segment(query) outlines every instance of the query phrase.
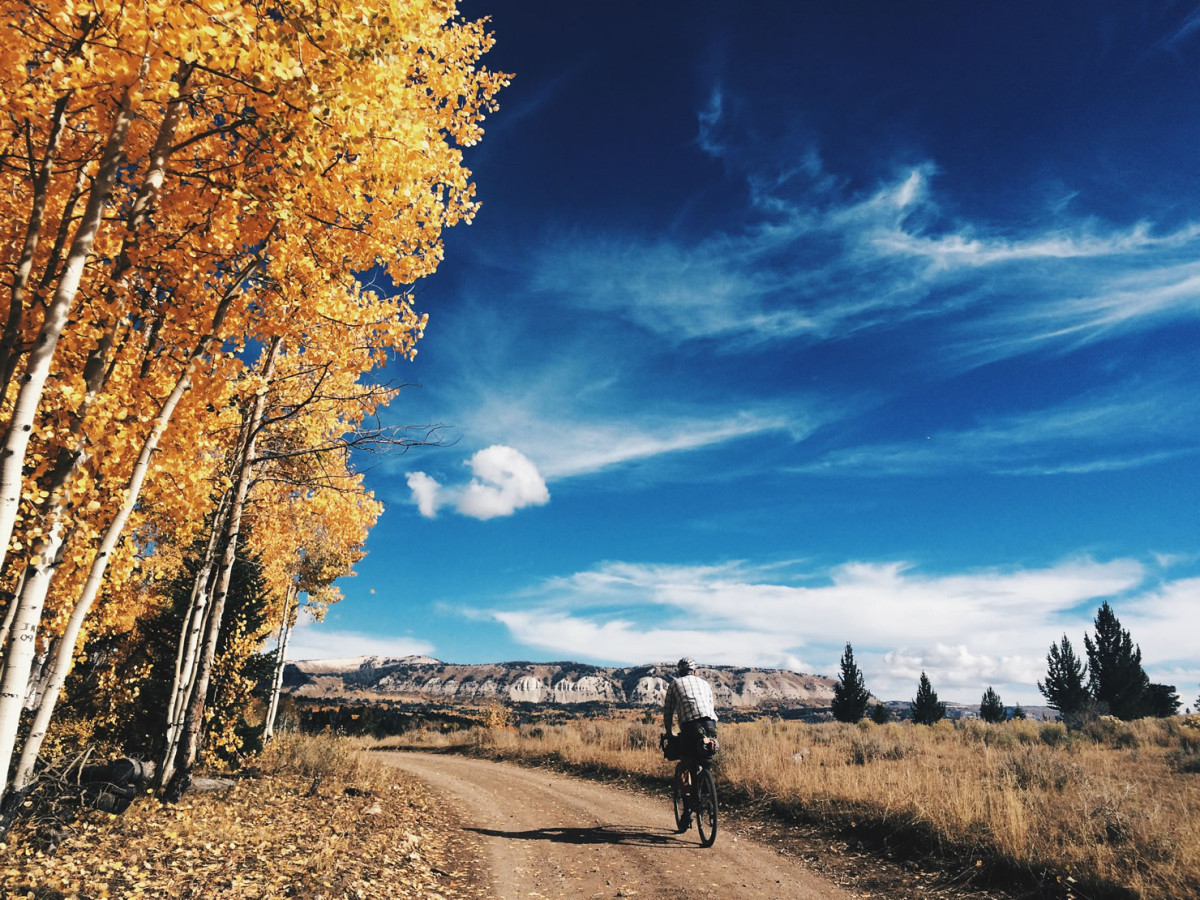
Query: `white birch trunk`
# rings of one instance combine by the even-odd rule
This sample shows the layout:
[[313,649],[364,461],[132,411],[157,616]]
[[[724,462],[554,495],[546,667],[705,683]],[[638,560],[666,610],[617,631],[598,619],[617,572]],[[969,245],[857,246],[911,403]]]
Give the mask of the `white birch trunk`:
[[16,611],[0,683],[0,771],[6,778],[0,789],[1,803],[9,787],[8,774],[17,739],[20,717],[24,707],[35,653],[36,639],[48,586],[63,543],[65,524],[60,516],[53,524],[24,573],[23,589],[15,600]]
[[[199,660],[200,637],[207,617],[211,595],[209,582],[231,498],[227,490],[216,510],[208,545],[194,584],[182,626],[174,673],[173,685],[167,703],[166,747],[160,762],[156,768],[158,788],[166,785],[173,773],[174,758],[184,720],[184,716]],[[252,271],[256,260],[241,271],[223,301],[219,315],[222,320],[235,290]],[[274,228],[264,241],[263,252]]]
[[[127,89],[118,107],[87,202],[41,328],[31,350],[0,451],[0,569],[4,563],[20,503],[25,456],[33,423],[57,344],[66,325],[114,183],[131,120],[130,93]],[[21,711],[27,692],[46,589],[63,536],[62,518],[57,516],[44,541],[42,552],[30,563],[40,583],[31,587],[27,582],[18,597],[4,657],[3,674],[0,678],[0,775],[5,779],[0,794],[1,803],[9,785],[8,772],[16,743]]]
[[229,513],[233,487],[223,494],[214,518],[205,553],[197,572],[183,621],[177,653],[173,684],[168,700],[166,738],[162,759],[157,767],[158,787],[164,786],[174,773],[174,760],[184,722],[187,705],[199,662],[200,648],[212,597],[212,575],[221,538],[227,531],[226,519]]
[[33,183],[34,191],[33,201],[22,252],[12,285],[10,306],[3,339],[0,343],[0,397],[7,393],[8,377],[15,364],[17,338],[24,312],[26,292],[33,266],[33,261],[41,236],[46,210],[46,201],[55,161],[66,119],[66,108],[71,96],[69,91],[55,103],[51,130],[44,155]]
[[125,489],[123,502],[107,528],[97,549],[86,581],[58,645],[57,652],[46,680],[46,688],[24,747],[13,781],[16,790],[24,787],[30,778],[61,687],[69,671],[81,627],[103,583],[105,573],[113,551],[121,537],[128,519],[136,505],[155,450],[179,403],[191,384],[191,374],[198,360],[195,356],[187,366],[171,392],[162,404],[142,447]]
[[[211,343],[216,340],[238,286],[249,271],[248,266],[223,297],[215,313],[211,329],[198,342],[174,387],[162,403],[144,442],[125,489],[123,502],[105,532],[97,549],[86,581],[73,610],[57,652],[38,711],[24,746],[12,783],[18,789],[25,786],[30,778],[62,685],[70,669],[76,642],[83,623],[102,585],[112,553],[122,536],[129,517],[136,506],[156,448],[180,401],[190,388],[192,374],[202,358],[207,354]],[[5,746],[0,742],[0,760]],[[4,701],[0,696],[0,711]]]
[[211,584],[212,574],[217,558],[217,549],[226,530],[226,517],[229,511],[230,491],[226,491],[222,495],[212,522],[208,543],[192,584],[192,590],[179,634],[179,647],[175,653],[175,675],[167,702],[167,743],[158,772],[161,779],[179,743],[179,733],[184,724],[184,711],[187,707],[187,695],[196,676],[196,668],[199,658],[200,635],[204,634],[204,625],[212,596]]
[[[189,773],[199,754],[203,724],[203,714],[224,608],[236,556],[242,513],[249,488],[251,468],[266,402],[266,390],[256,396],[248,421],[245,442],[238,455],[238,475],[229,513],[224,550],[209,612],[197,667],[187,695],[187,705],[176,748],[168,746],[164,761],[161,783],[171,794],[174,780]],[[275,359],[282,341],[276,336],[272,341],[265,358],[263,376],[268,383],[274,372]]]
[[4,620],[0,627],[0,669],[2,669],[6,658],[6,649],[18,606],[18,599],[23,589],[24,579],[24,569],[17,582],[13,596],[6,610]]
[[[91,255],[96,235],[102,223],[104,210],[116,177],[131,119],[130,94],[127,89],[118,108],[83,215],[77,228],[53,297],[46,310],[45,319],[29,355],[0,453],[0,570],[2,566],[14,528],[22,490],[25,456],[35,417],[58,341],[65,327],[76,297],[84,268]],[[18,672],[22,666],[28,671],[28,663],[18,658],[6,661]],[[0,712],[0,744],[6,739],[7,722]],[[13,645],[17,657],[24,656],[18,649],[22,645]]]
[[277,657],[273,675],[268,707],[264,725],[263,738],[264,744],[273,738],[284,672],[286,664],[286,654],[293,624],[293,602],[297,597],[299,592],[296,584],[293,580],[289,585],[285,596],[277,643]]

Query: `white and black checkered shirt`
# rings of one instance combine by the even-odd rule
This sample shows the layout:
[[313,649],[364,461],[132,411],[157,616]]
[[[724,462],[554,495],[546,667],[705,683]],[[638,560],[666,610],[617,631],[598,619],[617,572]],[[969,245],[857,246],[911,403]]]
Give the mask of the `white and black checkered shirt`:
[[694,720],[706,718],[717,719],[712,688],[706,680],[696,675],[687,675],[676,679],[668,686],[664,703],[664,727],[666,732],[671,733],[673,717],[680,727]]

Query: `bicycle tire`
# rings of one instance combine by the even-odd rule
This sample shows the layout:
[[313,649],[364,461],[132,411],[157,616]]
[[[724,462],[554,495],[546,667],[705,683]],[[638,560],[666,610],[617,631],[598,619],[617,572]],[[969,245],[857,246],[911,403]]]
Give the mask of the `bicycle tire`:
[[718,827],[718,808],[715,782],[710,771],[706,767],[699,774],[695,788],[696,823],[702,847],[711,847],[715,841]]
[[689,816],[678,773],[672,780],[672,801],[677,833],[683,834],[690,827]]

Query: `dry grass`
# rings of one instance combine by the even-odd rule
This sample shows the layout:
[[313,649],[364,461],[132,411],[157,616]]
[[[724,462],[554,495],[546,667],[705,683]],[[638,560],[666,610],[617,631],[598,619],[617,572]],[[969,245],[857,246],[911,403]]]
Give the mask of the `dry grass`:
[[[1200,895],[1200,718],[1124,722],[1103,718],[1081,732],[1068,733],[1061,724],[1024,721],[992,726],[976,720],[923,727],[909,723],[844,725],[770,721],[722,726],[718,774],[725,795],[766,804],[786,815],[843,829],[852,823],[898,843],[917,842],[925,850],[1004,871],[1027,871],[1072,885],[1084,896],[1131,894],[1149,900],[1173,900]],[[577,767],[601,767],[641,775],[662,774],[667,766],[657,749],[658,726],[618,721],[582,721],[565,725],[485,728],[455,735],[415,734],[405,739],[412,747],[466,744],[489,754],[555,760]]]

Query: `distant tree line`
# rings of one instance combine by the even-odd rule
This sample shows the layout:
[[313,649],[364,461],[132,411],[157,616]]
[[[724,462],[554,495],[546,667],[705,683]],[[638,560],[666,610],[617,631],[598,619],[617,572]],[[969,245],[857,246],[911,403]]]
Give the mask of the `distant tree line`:
[[[1140,647],[1134,644],[1128,631],[1124,629],[1106,600],[1094,618],[1095,635],[1083,635],[1087,661],[1080,660],[1067,636],[1049,648],[1046,680],[1037,682],[1038,689],[1069,727],[1100,715],[1112,715],[1124,720],[1174,716],[1182,705],[1174,685],[1151,683],[1142,667]],[[863,674],[855,662],[851,644],[847,643],[840,661],[840,671],[831,708],[837,722],[855,723],[870,714],[871,720],[882,725],[891,719],[891,710],[880,702],[871,709],[870,696]],[[946,716],[946,704],[940,701],[925,671],[921,673],[915,698],[910,703],[910,716],[916,724],[932,725]],[[1018,703],[1010,713],[993,687],[989,685],[981,698],[979,716],[987,723],[1026,718],[1026,713]],[[1200,711],[1200,697],[1195,704]]]
[[351,736],[388,737],[423,729],[438,731],[457,731],[478,724],[478,718],[435,707],[398,707],[369,703],[353,704],[311,705],[296,704],[293,711],[298,729],[305,733],[329,732]]

